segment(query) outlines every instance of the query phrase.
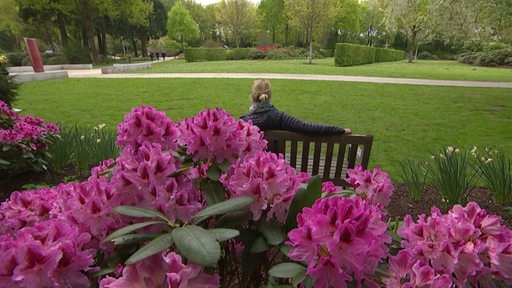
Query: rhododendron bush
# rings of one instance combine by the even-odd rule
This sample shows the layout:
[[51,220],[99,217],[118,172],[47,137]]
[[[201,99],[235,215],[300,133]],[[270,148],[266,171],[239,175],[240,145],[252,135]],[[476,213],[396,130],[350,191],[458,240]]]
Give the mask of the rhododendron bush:
[[122,147],[119,158],[106,160],[91,170],[91,176],[85,182],[61,184],[56,187],[14,192],[0,207],[0,287],[259,287],[263,285],[286,287],[464,287],[468,285],[488,287],[498,283],[512,284],[512,232],[501,224],[497,216],[487,214],[474,203],[455,207],[445,216],[434,207],[430,216],[406,217],[394,240],[388,226],[386,210],[394,188],[387,174],[378,168],[371,171],[358,166],[348,171],[347,182],[354,187],[345,190],[294,169],[279,155],[267,152],[263,135],[256,126],[234,118],[221,109],[210,109],[177,123],[152,107],[141,106],[132,110],[119,125],[116,144]]
[[45,168],[46,163],[44,159],[46,150],[48,149],[48,145],[59,132],[58,126],[53,123],[44,123],[43,119],[34,117],[30,115],[20,116],[4,102],[0,100],[0,173],[14,173],[24,169],[35,170],[41,170]]

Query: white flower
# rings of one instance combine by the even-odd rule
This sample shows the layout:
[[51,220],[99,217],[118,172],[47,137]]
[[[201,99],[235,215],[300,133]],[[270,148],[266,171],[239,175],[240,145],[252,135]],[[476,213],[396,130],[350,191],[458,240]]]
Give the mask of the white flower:
[[96,143],[100,143],[101,141],[102,140],[98,138],[96,141]]
[[487,158],[489,159],[485,160],[484,164],[487,164],[491,162],[492,161],[494,160],[491,158]]
[[103,129],[106,125],[107,124],[103,123],[98,125],[98,129]]
[[448,146],[446,151],[450,153],[454,152],[455,148],[454,150],[454,147],[450,146]]
[[470,150],[471,154],[475,155],[477,150],[477,147],[475,146],[474,145],[471,151]]
[[83,135],[79,137],[81,138],[79,139],[84,140],[85,139],[85,135]]

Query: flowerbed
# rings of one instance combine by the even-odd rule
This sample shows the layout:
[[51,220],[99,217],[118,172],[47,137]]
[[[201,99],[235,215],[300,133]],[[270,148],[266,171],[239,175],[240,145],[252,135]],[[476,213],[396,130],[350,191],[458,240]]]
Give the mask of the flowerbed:
[[502,224],[497,216],[489,215],[474,202],[464,206],[456,205],[445,215],[434,207],[430,216],[424,215],[415,220],[406,216],[402,229],[386,222],[386,207],[394,188],[387,174],[377,168],[372,172],[359,167],[349,171],[347,182],[354,186],[350,191],[341,191],[316,177],[298,173],[279,156],[265,151],[266,143],[257,127],[233,118],[221,109],[206,110],[177,124],[155,108],[142,106],[132,110],[119,125],[117,144],[123,148],[118,158],[105,161],[91,170],[91,176],[85,182],[61,184],[54,188],[16,192],[0,206],[0,252],[4,259],[0,264],[0,287],[88,287],[96,284],[102,287],[259,287],[263,284],[313,287],[347,287],[352,285],[374,287],[463,287],[467,285],[486,287],[494,283],[512,284],[512,232]]

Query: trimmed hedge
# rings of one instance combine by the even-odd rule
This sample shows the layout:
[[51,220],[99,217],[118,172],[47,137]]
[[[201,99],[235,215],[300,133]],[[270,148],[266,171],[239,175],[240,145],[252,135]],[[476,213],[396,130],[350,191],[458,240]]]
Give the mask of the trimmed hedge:
[[185,60],[188,62],[214,61],[222,61],[228,59],[228,50],[223,48],[185,48]]
[[364,45],[359,45],[347,43],[337,43],[335,51],[335,65],[341,67],[346,66],[350,66],[374,63],[375,62],[385,62],[398,61],[403,59],[406,52],[398,50],[372,47]]
[[248,48],[233,48],[228,51],[228,54],[227,59],[230,60],[243,60],[248,59],[248,56],[251,50],[255,50],[256,49]]

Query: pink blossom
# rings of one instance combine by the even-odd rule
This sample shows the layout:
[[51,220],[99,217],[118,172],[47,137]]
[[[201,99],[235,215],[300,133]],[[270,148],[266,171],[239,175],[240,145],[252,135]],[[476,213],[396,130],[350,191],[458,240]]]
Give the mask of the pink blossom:
[[20,287],[89,287],[88,279],[83,272],[89,270],[94,261],[92,251],[83,249],[84,245],[89,239],[89,234],[81,233],[76,226],[57,220],[51,220],[37,223],[32,227],[23,228],[17,232],[15,238],[5,237],[0,238],[0,251],[6,252],[7,266],[2,267],[3,273],[1,282]]
[[100,288],[127,288],[146,287],[195,288],[203,287],[210,288],[219,287],[219,276],[216,274],[212,275],[205,273],[200,265],[190,263],[187,265],[183,264],[181,258],[178,254],[171,252],[166,255],[162,252],[123,268],[122,277],[116,279],[112,277],[108,277],[100,281]]
[[355,280],[359,285],[363,282],[367,285],[376,286],[375,282],[370,278],[374,273],[378,263],[388,255],[388,249],[386,244],[391,242],[391,238],[386,233],[387,227],[378,208],[367,203],[359,197],[351,198],[330,197],[318,199],[311,208],[304,208],[297,218],[299,226],[288,233],[290,241],[286,243],[294,247],[289,253],[290,258],[297,261],[305,261],[308,265],[306,274],[317,277],[319,287],[346,287],[345,281]]
[[194,183],[192,179],[180,173],[175,174],[181,166],[170,151],[163,151],[161,146],[156,143],[150,143],[146,141],[136,150],[129,148],[123,150],[117,160],[117,163],[113,170],[114,175],[111,181],[114,190],[119,192],[123,196],[122,205],[132,205],[150,209],[155,209],[167,215],[171,221],[178,220],[187,221],[197,212],[203,207],[202,197],[202,193],[194,187]]
[[394,190],[394,187],[387,173],[381,171],[380,167],[376,167],[372,173],[370,170],[364,170],[360,164],[358,163],[354,169],[348,169],[347,174],[350,176],[345,180],[354,187],[355,193],[368,201],[374,205],[380,204],[383,209],[391,200],[391,196]]
[[163,149],[175,151],[177,148],[177,141],[179,132],[174,122],[166,116],[164,112],[158,111],[154,108],[150,106],[142,106],[131,109],[133,110],[125,116],[124,122],[121,122],[118,126],[118,137],[116,141],[117,146],[130,147],[137,149],[146,141],[160,145]]
[[241,158],[247,155],[252,156],[258,151],[265,151],[267,147],[267,141],[263,137],[263,132],[256,126],[252,124],[252,121],[247,122],[239,119],[237,123],[239,127],[240,136],[244,143],[245,148],[244,146],[241,150],[239,157]]
[[[221,163],[225,160],[234,162],[233,154],[239,154],[246,150],[249,152],[253,150],[248,145],[243,137],[254,132],[247,127],[238,123],[233,117],[223,110],[217,108],[212,110],[208,109],[199,113],[197,116],[185,119],[178,124],[181,131],[181,135],[180,144],[187,146],[187,154],[193,155],[193,160],[197,161],[201,159],[215,159],[216,163]],[[250,137],[253,139],[258,135]]]
[[[410,215],[406,216],[404,220],[404,226],[398,231],[403,240],[401,244],[403,248],[397,255],[390,258],[390,277],[384,280],[389,287],[396,287],[391,283],[408,283],[416,287],[422,287],[426,284],[439,287],[446,287],[447,280],[459,287],[465,287],[469,282],[472,286],[479,282],[485,282],[494,276],[508,284],[512,284],[512,231],[500,223],[499,216],[489,215],[475,203],[471,202],[464,207],[456,205],[444,216],[437,208],[433,208],[429,217],[421,215],[415,223]],[[403,258],[407,254],[407,261]],[[409,282],[403,280],[409,278]]]
[[255,198],[255,201],[249,207],[253,215],[253,220],[258,220],[265,210],[267,220],[274,216],[280,221],[284,223],[292,199],[297,191],[300,187],[299,179],[294,168],[288,165],[284,158],[273,153],[259,151],[252,157],[246,157],[242,159],[238,159],[235,164],[231,166],[227,179],[224,181],[224,185],[231,191],[231,197],[248,196]]

